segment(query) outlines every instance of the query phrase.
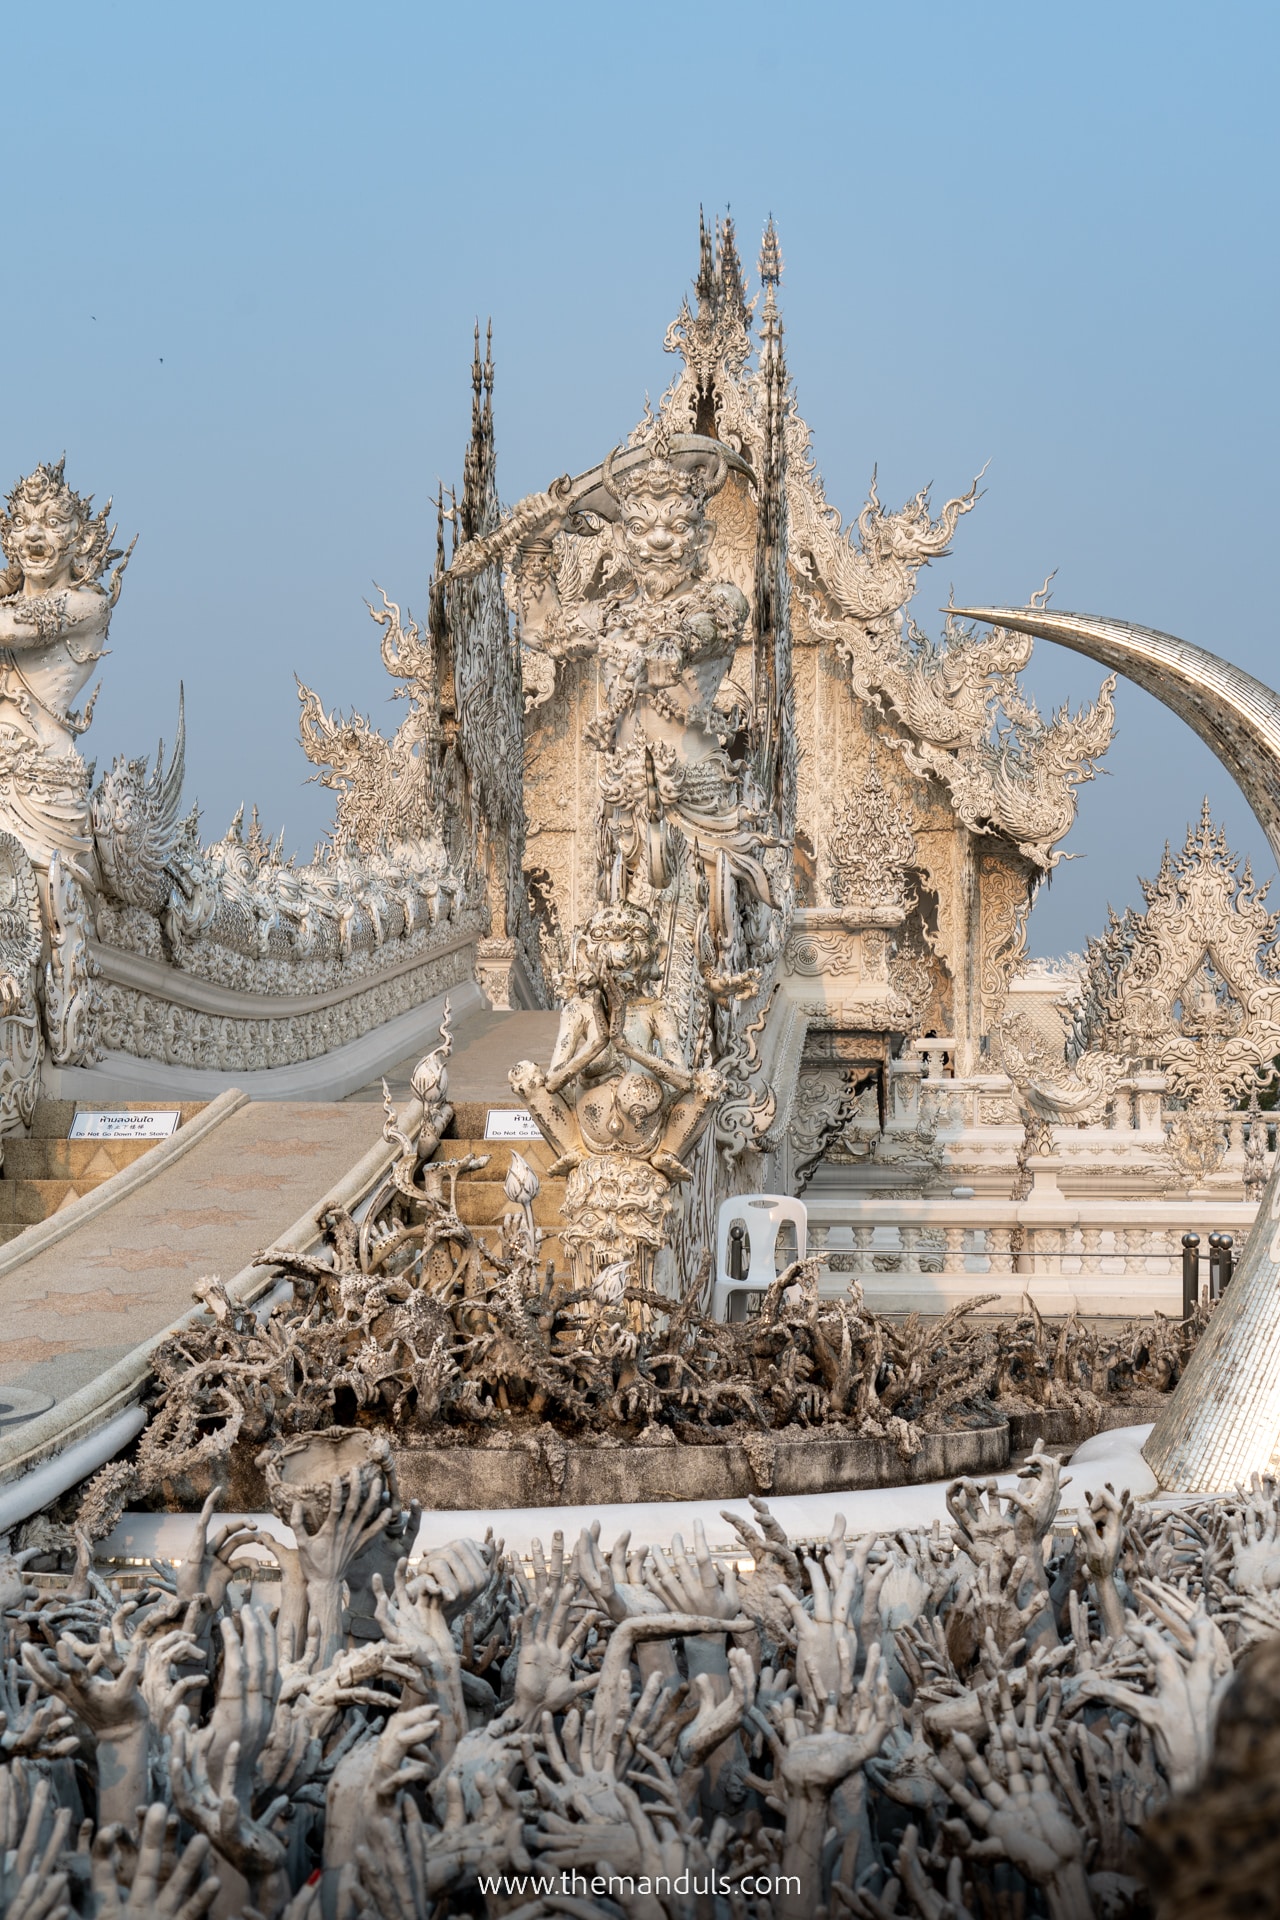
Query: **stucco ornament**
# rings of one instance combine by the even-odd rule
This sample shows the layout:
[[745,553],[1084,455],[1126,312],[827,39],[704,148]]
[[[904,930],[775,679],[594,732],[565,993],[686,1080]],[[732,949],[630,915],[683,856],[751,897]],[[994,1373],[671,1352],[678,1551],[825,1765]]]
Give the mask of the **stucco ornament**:
[[1280,918],[1265,906],[1266,887],[1256,888],[1247,864],[1242,875],[1222,830],[1214,826],[1206,799],[1198,825],[1190,826],[1182,852],[1174,858],[1167,848],[1155,880],[1143,883],[1145,909],[1114,916],[1103,936],[1089,943],[1082,993],[1075,1011],[1071,1050],[1079,1058],[1101,1050],[1163,1069],[1173,1090],[1191,1108],[1217,1111],[1239,1100],[1280,1051],[1280,955],[1275,944]]
[[832,869],[829,888],[833,905],[855,911],[859,925],[899,925],[916,902],[912,873],[918,855],[911,814],[898,806],[883,785],[874,757],[861,790],[851,795],[838,810],[827,846]]
[[0,832],[0,1137],[29,1128],[34,1114],[43,1046],[37,984],[43,945],[42,918],[35,874],[21,842],[12,834]]
[[689,1067],[675,1022],[656,985],[659,971],[655,925],[646,910],[625,903],[603,904],[573,941],[570,968],[559,985],[563,1011],[550,1066],[521,1061],[510,1078],[559,1156],[553,1171],[569,1174],[563,1236],[576,1288],[590,1285],[595,1274],[623,1259],[631,1264],[637,1284],[651,1286],[655,1257],[666,1239],[673,1185],[693,1179],[685,1158],[706,1131],[726,1084],[711,1067]]
[[1060,1056],[1056,1061],[1046,1057],[1048,1050],[1034,1041],[1017,1021],[1008,1021],[997,1033],[994,1050],[999,1063],[1013,1083],[1017,1105],[1024,1118],[1059,1126],[1096,1126],[1102,1122],[1120,1079],[1128,1069],[1126,1060],[1103,1051],[1084,1052],[1070,1065]]

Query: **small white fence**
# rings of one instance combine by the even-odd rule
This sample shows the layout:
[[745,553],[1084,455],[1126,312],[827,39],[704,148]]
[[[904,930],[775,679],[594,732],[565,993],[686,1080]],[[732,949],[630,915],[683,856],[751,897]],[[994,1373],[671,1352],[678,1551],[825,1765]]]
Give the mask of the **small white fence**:
[[1201,1236],[1201,1287],[1208,1284],[1208,1233],[1231,1233],[1237,1262],[1257,1210],[1254,1203],[1235,1201],[1033,1198],[1021,1203],[986,1196],[922,1200],[843,1200],[807,1193],[809,1252],[823,1262],[823,1292],[835,1291],[844,1275],[859,1281],[869,1305],[878,1311],[938,1313],[980,1293],[999,1296],[986,1312],[1017,1314],[1026,1295],[1043,1313],[1136,1316],[1156,1312],[1182,1314],[1182,1236],[1190,1231]]

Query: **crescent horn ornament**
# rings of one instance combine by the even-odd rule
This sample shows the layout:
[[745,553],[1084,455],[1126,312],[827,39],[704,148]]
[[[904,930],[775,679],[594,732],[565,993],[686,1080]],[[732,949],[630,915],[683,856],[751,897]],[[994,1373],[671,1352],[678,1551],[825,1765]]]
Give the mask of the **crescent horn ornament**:
[[[1280,1469],[1280,1260],[1275,1238],[1254,1226],[1236,1272],[1142,1452],[1164,1489],[1182,1492],[1226,1492]],[[1280,694],[1241,669],[1202,648],[1165,633],[1115,619],[1027,608],[950,608],[955,616],[1025,633],[1061,644],[1129,677],[1187,722],[1236,780],[1280,862]],[[1280,1218],[1280,1154],[1259,1205],[1258,1222]]]

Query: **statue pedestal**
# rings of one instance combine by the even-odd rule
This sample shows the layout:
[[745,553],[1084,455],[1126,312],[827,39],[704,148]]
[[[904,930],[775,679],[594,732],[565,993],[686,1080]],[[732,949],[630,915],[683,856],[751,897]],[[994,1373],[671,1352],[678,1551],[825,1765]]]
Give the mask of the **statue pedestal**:
[[1032,1183],[1028,1204],[1047,1203],[1061,1203],[1065,1198],[1058,1183],[1058,1175],[1062,1162],[1058,1153],[1036,1155],[1030,1164]]
[[494,1011],[503,1011],[536,1008],[540,1003],[529,979],[520,950],[516,942],[510,939],[488,938],[477,942],[477,981]]

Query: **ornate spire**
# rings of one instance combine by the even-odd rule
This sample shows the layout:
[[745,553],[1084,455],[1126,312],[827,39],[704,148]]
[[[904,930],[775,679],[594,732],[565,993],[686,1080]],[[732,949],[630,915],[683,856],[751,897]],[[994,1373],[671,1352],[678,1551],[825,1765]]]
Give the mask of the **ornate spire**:
[[715,242],[711,231],[706,224],[704,210],[700,205],[699,214],[699,268],[695,284],[699,313],[716,306],[718,289]]
[[496,469],[493,406],[494,369],[492,355],[492,320],[487,327],[485,358],[481,360],[479,323],[475,325],[472,371],[472,404],[471,437],[464,461],[464,476],[458,533],[464,542],[489,531],[497,524],[498,508],[495,479]]
[[721,306],[745,326],[750,313],[746,295],[745,277],[737,250],[734,223],[727,209],[725,217],[718,230],[718,264],[719,298]]
[[769,291],[780,285],[784,265],[780,250],[778,235],[772,214],[770,214],[763,235],[758,269],[761,282]]

